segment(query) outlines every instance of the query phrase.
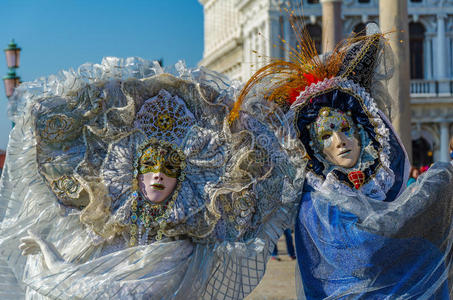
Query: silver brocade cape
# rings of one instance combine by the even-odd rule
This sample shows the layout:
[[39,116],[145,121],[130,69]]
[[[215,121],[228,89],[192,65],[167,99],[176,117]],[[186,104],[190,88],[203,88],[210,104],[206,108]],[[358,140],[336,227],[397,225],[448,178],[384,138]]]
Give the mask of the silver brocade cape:
[[[280,234],[293,220],[304,174],[292,167],[279,145],[284,144],[289,151],[296,143],[292,131],[282,131],[276,136],[268,123],[244,112],[232,130],[222,121],[229,111],[236,86],[218,74],[203,69],[187,70],[181,62],[176,65],[176,76],[166,75],[159,66],[138,58],[105,58],[101,64],[84,64],[76,71],[64,71],[56,75],[21,84],[10,102],[10,117],[16,124],[10,135],[5,166],[0,183],[0,221],[1,277],[7,282],[6,297],[17,299],[200,299],[243,299],[263,277],[268,256]],[[108,225],[117,224],[128,226],[128,218],[115,212],[127,211],[127,199],[133,188],[130,174],[133,158],[123,154],[137,146],[131,137],[135,114],[145,100],[154,96],[163,89],[184,100],[195,117],[199,131],[196,136],[205,142],[208,152],[196,151],[189,169],[191,177],[182,188],[164,227],[166,235],[160,242],[128,248],[128,231],[106,238]],[[53,243],[68,263],[59,272],[49,272],[40,255],[22,256],[18,249],[19,239],[27,234],[27,229]],[[96,215],[99,207],[107,207],[108,215]],[[95,207],[93,199],[103,199],[103,206]],[[200,143],[189,144],[183,147],[199,148]],[[112,156],[114,149],[128,150]],[[117,169],[107,168],[106,163],[116,164]],[[221,158],[221,166],[212,157]],[[116,177],[122,169],[125,176]]]

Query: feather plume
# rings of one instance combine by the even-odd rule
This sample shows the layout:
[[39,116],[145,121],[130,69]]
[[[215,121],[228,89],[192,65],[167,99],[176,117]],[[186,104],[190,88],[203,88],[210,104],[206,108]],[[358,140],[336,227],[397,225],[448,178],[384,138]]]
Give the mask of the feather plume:
[[[251,90],[258,84],[267,78],[272,78],[271,84],[263,92],[264,96],[267,100],[275,102],[280,105],[291,105],[305,88],[320,81],[337,76],[343,63],[347,52],[351,45],[365,39],[369,39],[371,36],[359,36],[356,34],[338,44],[333,51],[322,56],[318,55],[314,42],[310,36],[305,26],[298,28],[294,22],[294,18],[290,18],[291,24],[297,38],[297,49],[290,48],[289,55],[289,61],[281,59],[272,59],[270,63],[260,69],[252,75],[241,91],[229,116],[229,120],[230,124],[238,117],[241,106],[244,100]],[[382,36],[382,34],[376,34],[372,36],[376,39],[376,35]]]

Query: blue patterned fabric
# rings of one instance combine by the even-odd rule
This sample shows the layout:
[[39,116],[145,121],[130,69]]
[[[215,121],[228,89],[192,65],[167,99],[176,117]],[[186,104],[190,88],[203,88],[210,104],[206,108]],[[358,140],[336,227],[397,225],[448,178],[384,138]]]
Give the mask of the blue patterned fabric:
[[[304,194],[296,224],[296,247],[299,266],[307,299],[321,299],[333,296],[338,298],[359,299],[381,299],[401,297],[407,299],[423,293],[435,285],[445,274],[445,266],[442,253],[439,248],[423,238],[408,238],[404,239],[390,238],[368,232],[358,226],[358,218],[354,214],[342,211],[334,206],[328,205],[322,208],[322,213],[316,212],[316,208],[311,199],[311,193],[308,189]],[[449,299],[448,292],[448,285],[446,280],[440,280],[440,286],[429,299]],[[329,223],[323,223],[322,216],[327,219]]]
[[[353,121],[363,126],[379,122],[380,134],[371,126],[365,130],[379,153],[385,149],[388,156],[376,158],[375,164],[364,172],[369,183],[356,190],[345,182],[346,173],[331,171],[327,174],[313,166],[307,175],[295,227],[296,250],[303,289],[298,298],[320,299],[451,299],[451,275],[453,223],[453,166],[447,163],[436,163],[413,184],[406,188],[409,164],[403,147],[390,123],[380,111],[375,111],[374,123],[368,119],[367,107],[359,106],[356,111],[363,110],[361,114],[352,113]],[[301,134],[301,142],[308,144],[310,139],[303,134],[306,127],[312,121],[307,111],[313,110],[312,116],[316,116],[321,106],[336,107],[335,101],[345,105],[342,110],[362,104],[359,97],[334,91],[315,98],[312,105],[299,110],[298,124]],[[386,137],[378,142],[379,135]],[[360,122],[357,116],[364,116]],[[383,197],[374,197],[378,194]]]
[[437,163],[421,176],[417,181],[392,201],[379,201],[366,203],[367,210],[363,211],[354,206],[358,198],[349,196],[348,198],[315,189],[306,182],[295,227],[295,237],[298,265],[301,275],[305,297],[311,299],[450,299],[451,252],[453,187],[453,167],[447,163]]

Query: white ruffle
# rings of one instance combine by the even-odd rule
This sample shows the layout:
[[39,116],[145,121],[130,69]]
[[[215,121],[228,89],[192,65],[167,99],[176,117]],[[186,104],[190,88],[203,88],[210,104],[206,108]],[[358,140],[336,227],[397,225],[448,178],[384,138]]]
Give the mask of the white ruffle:
[[[132,295],[137,298],[166,299],[193,298],[237,299],[245,297],[258,283],[264,273],[266,261],[283,230],[292,224],[303,182],[305,161],[291,151],[300,144],[290,130],[278,132],[277,137],[266,122],[255,128],[245,128],[258,144],[247,144],[238,154],[249,153],[257,145],[268,152],[270,161],[270,171],[259,178],[248,178],[237,185],[224,187],[225,191],[234,192],[251,191],[255,211],[261,213],[252,219],[245,212],[238,224],[245,222],[245,231],[230,232],[223,241],[217,229],[209,237],[178,240],[167,240],[152,245],[127,248],[125,239],[121,236],[107,242],[81,224],[79,211],[61,205],[42,175],[37,154],[37,140],[35,112],[52,97],[70,97],[72,92],[93,84],[113,79],[121,82],[130,78],[143,78],[164,73],[162,69],[154,63],[137,58],[120,59],[116,58],[106,58],[99,64],[86,64],[75,70],[63,71],[56,75],[20,85],[11,99],[9,113],[16,125],[11,134],[4,171],[0,183],[0,215],[3,216],[0,233],[0,247],[2,257],[8,258],[8,264],[17,279],[27,284],[27,299],[67,299],[78,297],[87,299],[128,298]],[[26,235],[29,229],[55,246],[69,264],[67,268],[51,275],[38,255],[23,257],[18,248],[20,238]],[[181,62],[175,66],[177,78],[208,86],[219,92],[217,103],[227,109],[231,106],[238,83],[229,83],[225,77],[204,69],[188,70]],[[183,223],[198,212],[204,203],[195,207],[175,206],[175,222]],[[219,188],[213,182],[204,186],[192,181],[199,189],[186,188],[200,195],[205,193],[214,204],[218,194],[209,194]],[[292,162],[299,161],[300,168],[290,168],[285,152],[278,147],[273,149],[278,140],[282,142]],[[193,157],[192,165],[199,166],[201,172],[206,166],[202,164],[212,151],[200,159]],[[226,132],[214,133],[221,140],[235,137],[235,133]],[[201,145],[204,150],[212,150],[220,145],[214,142]],[[98,134],[103,127],[90,126],[88,134]],[[204,118],[203,123],[219,126],[214,118]],[[207,137],[210,133],[199,129],[194,135]],[[127,204],[126,211],[119,210],[118,219],[127,218]],[[128,99],[122,99],[117,104],[122,107],[129,105]],[[124,136],[122,131],[113,131],[110,137]],[[220,221],[219,226],[232,226],[227,219]],[[122,110],[117,110],[122,121],[128,119]],[[271,195],[267,187],[273,187],[277,196]],[[216,162],[210,163],[218,173]],[[107,140],[110,146],[114,145],[113,140]],[[194,201],[199,201],[201,197],[192,197]],[[90,103],[95,111],[97,104]],[[199,177],[202,182],[210,179]],[[46,171],[54,171],[48,165]],[[109,95],[99,94],[101,98]]]

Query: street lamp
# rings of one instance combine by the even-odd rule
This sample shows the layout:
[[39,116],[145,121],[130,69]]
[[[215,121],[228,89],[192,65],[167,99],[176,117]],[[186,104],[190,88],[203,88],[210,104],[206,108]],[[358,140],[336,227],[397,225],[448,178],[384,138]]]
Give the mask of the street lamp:
[[9,98],[13,94],[14,90],[20,83],[20,77],[16,75],[16,70],[19,66],[20,62],[20,54],[21,48],[19,48],[13,39],[5,50],[7,65],[9,69],[7,76],[3,77],[6,95]]
[[20,84],[20,77],[16,75],[15,69],[14,68],[10,68],[6,76],[4,77],[3,77],[5,89],[6,96],[9,98],[13,93],[15,88]]
[[8,68],[18,68],[20,63],[20,54],[21,48],[19,48],[13,39],[6,49],[4,50],[6,55],[7,64]]

